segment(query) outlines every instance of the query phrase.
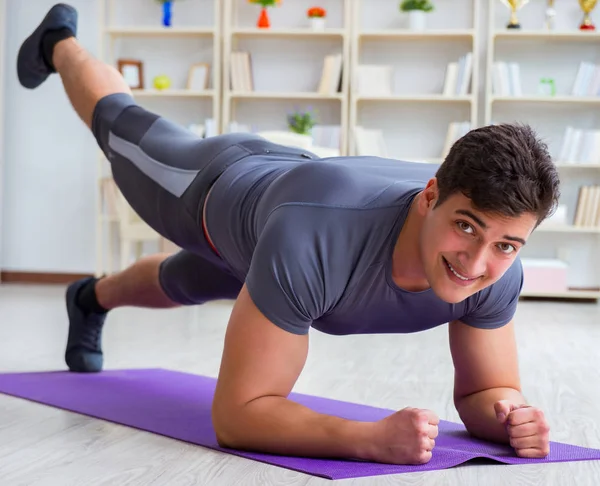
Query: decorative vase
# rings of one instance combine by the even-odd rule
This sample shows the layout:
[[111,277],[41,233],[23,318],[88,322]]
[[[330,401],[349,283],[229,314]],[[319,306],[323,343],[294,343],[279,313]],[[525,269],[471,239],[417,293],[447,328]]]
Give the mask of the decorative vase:
[[409,12],[409,25],[411,30],[420,31],[425,30],[426,26],[426,12],[419,10],[413,10]]
[[325,17],[311,17],[310,20],[310,25],[312,30],[315,31],[325,31],[326,21]]
[[269,28],[270,26],[270,21],[268,13],[268,9],[266,7],[262,7],[260,15],[257,24],[258,29],[259,28]]
[[172,2],[173,1],[169,0],[163,2],[163,16],[162,23],[163,21],[163,26],[168,27],[172,26]]

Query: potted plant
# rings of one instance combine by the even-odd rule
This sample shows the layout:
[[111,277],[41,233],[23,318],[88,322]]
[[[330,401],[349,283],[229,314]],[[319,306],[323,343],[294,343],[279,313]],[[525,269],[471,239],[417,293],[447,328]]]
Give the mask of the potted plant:
[[295,133],[302,135],[311,136],[311,132],[312,128],[316,125],[316,119],[314,115],[310,109],[306,111],[300,111],[296,110],[295,112],[288,115],[287,119],[290,130]]
[[325,30],[326,20],[326,10],[321,7],[312,7],[307,10],[307,15],[309,19],[312,30],[317,31],[321,31]]
[[270,28],[270,19],[268,15],[268,10],[267,12],[268,7],[273,7],[278,5],[282,0],[247,0],[251,3],[257,4],[261,5],[261,12],[259,18],[257,22],[257,28]]
[[408,12],[409,16],[409,25],[411,30],[425,30],[426,20],[425,14],[434,10],[433,4],[428,0],[403,0],[400,5],[400,10],[403,12]]

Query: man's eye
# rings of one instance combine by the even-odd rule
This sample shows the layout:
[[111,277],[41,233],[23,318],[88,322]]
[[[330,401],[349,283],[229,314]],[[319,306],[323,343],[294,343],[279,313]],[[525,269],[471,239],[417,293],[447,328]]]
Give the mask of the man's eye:
[[471,225],[463,221],[458,221],[457,224],[460,230],[466,233],[472,234],[473,233],[473,229]]
[[498,246],[501,251],[506,254],[509,254],[515,251],[516,251],[516,247],[514,245],[506,243],[502,243],[498,245]]

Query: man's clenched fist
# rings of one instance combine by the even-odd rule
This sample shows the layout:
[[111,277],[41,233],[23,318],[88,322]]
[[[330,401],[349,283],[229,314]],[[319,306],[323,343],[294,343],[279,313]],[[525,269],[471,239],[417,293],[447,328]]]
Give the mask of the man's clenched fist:
[[432,451],[435,445],[435,439],[438,435],[439,419],[432,411],[407,407],[377,422],[375,432],[375,447],[373,461],[394,464],[423,464],[429,462],[432,456]]
[[501,423],[505,424],[510,440],[510,444],[515,450],[518,456],[526,458],[541,458],[546,457],[549,453],[550,444],[549,435],[549,426],[542,411],[538,408],[527,405],[523,405],[512,403],[507,400],[499,400],[494,406],[497,418]]

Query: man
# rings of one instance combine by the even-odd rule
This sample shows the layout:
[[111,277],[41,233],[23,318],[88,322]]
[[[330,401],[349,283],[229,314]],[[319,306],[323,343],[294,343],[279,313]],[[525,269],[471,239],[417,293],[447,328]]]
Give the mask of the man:
[[114,179],[132,206],[147,223],[184,250],[176,254],[145,257],[118,274],[74,282],[66,294],[70,328],[65,358],[70,371],[93,372],[102,370],[101,330],[108,310],[121,306],[169,307],[198,304],[220,298],[236,299],[227,330],[213,408],[213,424],[221,446],[293,455],[352,458],[401,464],[429,462],[438,432],[438,418],[432,411],[405,408],[376,423],[356,422],[315,412],[287,399],[306,360],[309,328],[332,334],[400,333],[417,332],[447,323],[455,374],[454,403],[469,432],[479,438],[510,443],[520,457],[540,458],[548,454],[549,428],[541,410],[527,404],[521,393],[513,319],[522,283],[522,269],[517,256],[535,227],[552,212],[559,196],[557,173],[546,148],[528,126],[504,125],[475,129],[456,143],[441,167],[369,157],[342,157],[322,160],[309,153],[271,143],[251,134],[229,134],[204,140],[135,104],[120,73],[90,56],[76,40],[77,12],[63,3],[54,7],[20,49],[17,70],[22,85],[32,90],[57,71],[75,111],[90,128],[110,162]]

